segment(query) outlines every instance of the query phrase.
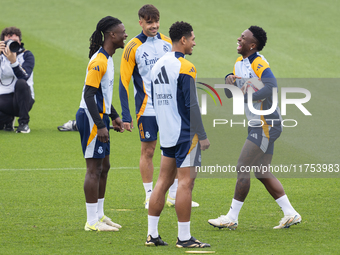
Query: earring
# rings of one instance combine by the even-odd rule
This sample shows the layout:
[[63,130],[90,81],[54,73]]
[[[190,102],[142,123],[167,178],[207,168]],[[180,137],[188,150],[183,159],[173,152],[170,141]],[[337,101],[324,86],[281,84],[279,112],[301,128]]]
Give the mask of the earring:
[[251,51],[253,48],[250,48]]

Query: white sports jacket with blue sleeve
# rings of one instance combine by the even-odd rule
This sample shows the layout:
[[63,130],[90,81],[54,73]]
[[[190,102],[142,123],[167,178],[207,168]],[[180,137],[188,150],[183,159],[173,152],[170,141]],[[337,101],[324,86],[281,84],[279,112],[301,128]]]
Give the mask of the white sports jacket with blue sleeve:
[[151,71],[153,103],[160,136],[160,145],[165,148],[169,148],[182,143],[192,141],[192,146],[196,146],[198,140],[203,140],[207,138],[203,125],[197,98],[197,93],[195,81],[196,77],[196,69],[194,65],[184,58],[184,54],[179,52],[169,52],[159,59]]

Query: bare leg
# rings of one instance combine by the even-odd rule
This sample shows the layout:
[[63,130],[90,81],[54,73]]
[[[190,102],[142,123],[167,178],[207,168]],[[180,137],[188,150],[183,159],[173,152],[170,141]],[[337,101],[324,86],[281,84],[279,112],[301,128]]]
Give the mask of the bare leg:
[[97,203],[99,194],[99,191],[100,175],[101,177],[103,159],[88,158],[86,159],[87,171],[85,176],[84,187],[84,191],[87,204],[88,203]]
[[164,207],[165,201],[165,195],[167,191],[172,184],[177,173],[176,162],[175,158],[170,158],[162,155],[161,159],[161,163],[159,176],[153,191],[150,198],[149,205],[148,215],[153,216],[159,216],[161,213]]
[[108,173],[110,169],[110,162],[109,155],[107,155],[103,160],[102,167],[102,171],[100,177],[99,188],[99,192],[98,197],[99,199],[104,198],[106,189],[106,186]]
[[275,200],[285,195],[285,192],[283,187],[280,181],[270,172],[269,171],[269,167],[271,163],[272,159],[272,155],[268,154],[264,154],[257,165],[268,166],[268,171],[264,172],[256,172],[255,175],[258,180],[260,180],[267,190]]
[[[282,185],[270,172],[259,172],[261,166],[267,166],[268,170],[272,159],[272,155],[264,153],[257,145],[247,139],[240,154],[237,166],[238,176],[231,208],[226,216],[222,216],[216,219],[211,219],[207,222],[216,227],[225,227],[231,229],[237,229],[237,222],[239,213],[250,189],[250,172],[254,166],[257,167],[254,172],[256,177],[261,181],[275,200],[285,195]],[[283,202],[277,202],[285,213],[286,210],[288,215],[293,215],[288,213],[288,210],[292,211],[294,210],[287,201],[283,197]]]
[[98,199],[104,198],[106,186],[107,176],[110,166],[109,159],[109,155],[103,159],[99,159],[91,158],[86,159],[87,169],[84,184],[84,190],[86,201],[87,218],[87,222],[85,226],[86,231],[94,230],[99,231],[117,231],[121,227],[119,224],[113,223],[108,217],[109,222],[103,223],[95,223],[104,216],[103,205],[103,201],[99,202]]
[[153,158],[154,153],[157,140],[156,141],[146,142],[141,142],[141,148],[140,167],[140,171],[143,183],[149,183],[153,181],[153,176],[154,168],[152,160]]
[[241,152],[240,156],[238,160],[237,169],[238,175],[235,189],[234,198],[234,199],[239,201],[244,202],[245,198],[246,198],[250,188],[250,171],[249,171],[251,166],[255,165],[264,154],[262,150],[255,144],[252,142],[248,140],[246,140]]
[[178,222],[188,222],[190,221],[191,211],[192,191],[194,186],[194,183],[195,179],[190,177],[190,167],[186,167],[184,168],[179,168],[177,169],[178,175],[178,187],[177,191],[175,207],[177,216],[178,218]]
[[268,167],[265,172],[256,172],[255,175],[257,179],[261,181],[271,195],[275,200],[282,210],[285,216],[286,217],[282,218],[278,226],[275,226],[274,229],[278,229],[288,227],[294,224],[297,224],[301,222],[301,217],[293,207],[285,193],[284,189],[280,181],[269,171],[269,167],[272,159],[272,155],[268,154],[264,154],[264,156],[260,160],[258,165],[266,166]]

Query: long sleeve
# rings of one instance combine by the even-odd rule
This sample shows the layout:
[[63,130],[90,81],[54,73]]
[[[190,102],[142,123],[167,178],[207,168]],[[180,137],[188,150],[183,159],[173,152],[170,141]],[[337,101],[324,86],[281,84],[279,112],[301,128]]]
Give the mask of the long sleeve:
[[129,107],[129,84],[136,64],[135,61],[135,52],[137,44],[134,40],[131,40],[126,46],[124,49],[121,60],[120,70],[119,91],[119,95],[121,104],[122,112],[122,121],[125,122],[130,122],[133,120],[132,119]]
[[26,52],[20,54],[24,54],[23,59],[24,57],[24,61],[22,65],[18,62],[18,59],[15,63],[11,64],[11,66],[15,75],[18,79],[23,79],[27,81],[31,75],[32,74],[35,63],[35,59],[33,54],[29,51],[24,51]]
[[105,128],[106,126],[101,117],[100,116],[94,97],[97,92],[98,89],[94,87],[85,85],[84,99],[88,110],[92,118],[98,129]]
[[198,140],[203,140],[207,138],[206,132],[205,132],[202,120],[198,102],[197,95],[195,80],[192,76],[184,74],[179,75],[179,85],[180,87],[181,85],[184,96],[185,101],[185,105],[187,109],[190,113],[190,127],[191,131],[194,131],[198,136]]
[[[270,97],[271,95],[272,97],[272,89],[273,87],[277,87],[277,82],[275,77],[270,68],[266,68],[263,72],[261,77],[261,81],[264,83],[264,87],[258,91],[254,93],[253,94],[253,101],[255,101]],[[244,102],[247,103],[247,94],[245,94],[244,97]]]

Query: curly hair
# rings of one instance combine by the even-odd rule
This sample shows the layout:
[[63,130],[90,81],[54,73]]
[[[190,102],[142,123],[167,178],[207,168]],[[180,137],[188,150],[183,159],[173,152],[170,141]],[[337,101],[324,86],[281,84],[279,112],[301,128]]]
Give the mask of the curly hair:
[[9,36],[8,35],[12,36],[13,34],[18,36],[21,42],[22,38],[21,30],[19,28],[15,27],[8,27],[4,29],[3,29],[1,33],[1,41],[3,41],[5,36]]
[[93,33],[89,40],[90,42],[90,47],[89,58],[91,58],[94,53],[103,45],[103,34],[112,30],[113,28],[122,23],[120,20],[111,16],[109,16],[102,18],[98,23],[96,29]]
[[188,23],[181,21],[182,22],[178,22],[178,21],[173,24],[172,25],[169,30],[169,35],[173,43],[174,42],[178,42],[184,35],[187,39],[188,38],[191,36],[191,33],[193,30],[192,26]]
[[261,27],[257,26],[251,26],[247,29],[250,31],[251,31],[254,37],[257,41],[257,47],[258,51],[261,51],[266,44],[267,40],[267,36],[265,31]]

